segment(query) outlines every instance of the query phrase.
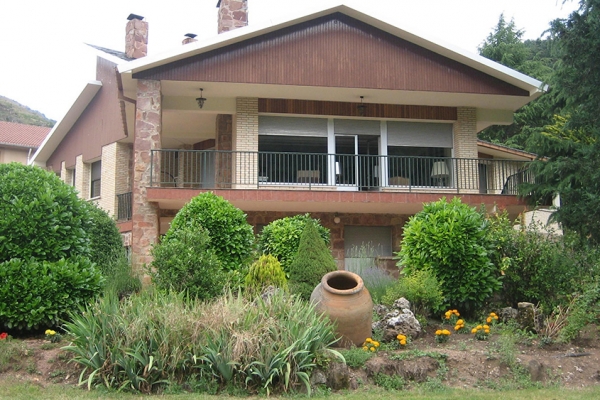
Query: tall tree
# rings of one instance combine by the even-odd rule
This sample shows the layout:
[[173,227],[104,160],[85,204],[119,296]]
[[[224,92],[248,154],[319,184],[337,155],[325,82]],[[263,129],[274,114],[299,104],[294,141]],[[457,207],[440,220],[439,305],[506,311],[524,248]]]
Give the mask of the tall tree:
[[[530,75],[542,81],[547,81],[552,72],[552,65],[554,61],[550,51],[550,40],[546,39],[530,40],[523,42],[522,38],[524,31],[517,28],[514,20],[506,21],[502,13],[494,29],[478,49],[481,55],[525,74]],[[480,133],[479,137],[484,140],[520,149],[530,150],[527,143],[529,138],[535,130],[552,122],[552,115],[550,111],[553,102],[549,96],[542,97],[523,107],[514,114],[514,123],[508,126],[492,126]]]
[[564,20],[556,20],[551,23],[551,34],[556,44],[559,60],[550,83],[553,87],[554,96],[564,105],[563,113],[567,118],[557,119],[555,124],[546,127],[543,132],[534,136],[531,142],[533,151],[540,155],[540,159],[535,162],[532,167],[537,177],[536,184],[523,187],[523,192],[529,194],[532,202],[559,192],[562,204],[553,217],[566,228],[578,232],[582,237],[595,244],[600,244],[600,151],[600,53],[596,50],[600,48],[600,0],[581,0],[579,9]]

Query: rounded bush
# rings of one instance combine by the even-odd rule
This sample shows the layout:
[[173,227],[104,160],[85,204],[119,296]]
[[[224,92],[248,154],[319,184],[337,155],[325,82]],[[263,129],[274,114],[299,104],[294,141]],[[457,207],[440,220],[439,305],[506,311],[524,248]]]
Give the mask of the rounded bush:
[[277,287],[287,290],[288,287],[287,280],[279,262],[276,258],[271,255],[261,255],[257,261],[252,264],[245,279],[245,286],[248,291],[252,293],[256,293],[261,291],[264,288],[271,285]]
[[57,261],[38,261],[34,259],[25,260],[15,258],[0,264],[0,326],[4,326],[9,329],[34,329],[58,326],[68,314],[91,300],[101,291],[103,284],[103,279],[101,274],[87,258],[81,257],[74,257],[69,259],[61,259]]
[[55,261],[73,256],[87,256],[89,252],[89,240],[86,232],[90,227],[90,220],[85,202],[77,197],[75,190],[61,181],[55,174],[35,167],[13,163],[9,164],[0,164],[0,262],[7,261],[13,258],[29,259],[33,257],[38,260]]
[[123,246],[123,242],[115,221],[103,210],[93,203],[87,203],[87,211],[91,219],[92,223],[87,232],[90,240],[90,260],[95,263],[105,276],[113,274],[117,263],[121,262],[125,255],[125,250]]
[[198,229],[205,228],[210,238],[209,246],[213,249],[223,269],[227,271],[238,270],[246,266],[249,262],[253,250],[254,240],[253,227],[246,221],[246,216],[243,212],[221,197],[210,192],[206,192],[195,197],[179,211],[173,220],[170,228],[166,235],[167,239],[178,231],[184,228]]
[[404,227],[402,246],[398,255],[399,259],[398,266],[404,266],[405,273],[409,275],[414,271],[430,268],[441,283],[446,303],[452,307],[471,312],[481,308],[486,300],[501,288],[498,269],[493,265],[488,254],[490,245],[487,231],[488,223],[484,215],[455,198],[450,203],[444,198],[438,201],[424,204],[423,210],[411,218]]
[[298,295],[305,300],[309,301],[313,290],[320,283],[323,276],[329,272],[336,271],[337,269],[336,263],[328,247],[320,235],[316,223],[309,221],[303,230],[296,256],[290,266],[290,277],[289,284],[291,292]]
[[153,269],[150,273],[154,282],[158,288],[180,292],[187,291],[189,295],[203,300],[214,298],[223,291],[225,277],[214,249],[210,245],[210,239],[206,230],[201,228],[185,227],[174,230],[152,249],[154,259],[152,265]]
[[289,278],[290,270],[290,266],[298,250],[302,233],[307,223],[311,221],[316,225],[319,235],[328,247],[330,241],[330,234],[329,230],[321,225],[319,220],[311,218],[308,214],[282,218],[272,222],[265,227],[260,235],[259,244],[260,249],[263,254],[270,254],[278,259],[285,273]]

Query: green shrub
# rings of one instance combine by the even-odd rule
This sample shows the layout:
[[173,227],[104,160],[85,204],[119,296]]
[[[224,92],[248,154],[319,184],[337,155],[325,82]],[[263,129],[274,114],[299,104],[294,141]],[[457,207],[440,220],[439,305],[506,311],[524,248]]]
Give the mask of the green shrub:
[[290,278],[289,283],[291,292],[298,295],[305,300],[309,300],[313,290],[320,282],[323,276],[329,272],[337,270],[336,263],[330,251],[320,235],[316,223],[312,222],[308,222],[305,227],[301,237],[299,247],[295,258],[290,266]]
[[266,301],[260,299],[250,302],[242,296],[227,294],[211,302],[204,303],[181,294],[145,291],[120,302],[113,296],[106,296],[96,304],[87,307],[84,313],[73,313],[71,322],[65,324],[65,329],[73,338],[72,345],[66,348],[75,354],[74,361],[85,367],[80,379],[89,386],[102,385],[116,389],[147,393],[160,391],[167,383],[214,392],[216,388],[255,393],[283,392],[302,382],[310,394],[309,374],[315,365],[314,361],[325,353],[340,354],[326,348],[334,342],[334,327],[330,321],[315,311],[314,306],[279,292]]
[[105,276],[113,275],[116,264],[126,257],[122,239],[115,222],[106,212],[93,203],[87,202],[87,212],[91,219],[92,223],[87,232],[90,242],[90,260],[95,263]]
[[122,257],[112,264],[111,273],[105,276],[106,281],[105,286],[105,292],[109,292],[115,295],[119,298],[122,298],[138,292],[142,289],[142,283],[140,278],[137,274],[133,272],[130,263],[125,257]]
[[71,310],[77,310],[79,306],[84,305],[100,293],[103,283],[102,275],[87,258],[78,257],[49,262],[45,261],[14,259],[0,264],[0,326],[5,326],[10,329],[34,329],[58,326]]
[[245,279],[245,288],[252,293],[259,293],[264,288],[271,285],[286,290],[288,289],[287,280],[279,262],[276,258],[270,255],[262,255],[257,261],[252,264]]
[[210,248],[214,249],[216,255],[220,262],[222,269],[227,271],[238,270],[246,266],[250,260],[254,244],[253,227],[249,225],[243,212],[221,197],[207,191],[195,197],[179,211],[173,220],[170,228],[166,235],[167,239],[178,230],[185,228],[198,229],[202,228],[206,229],[210,237]]
[[307,223],[311,221],[316,224],[319,234],[328,247],[331,240],[329,230],[321,225],[319,220],[311,218],[309,214],[292,216],[273,221],[265,227],[261,233],[259,240],[259,248],[262,253],[272,255],[278,259],[287,277],[289,278],[290,272],[290,266],[298,250],[302,233]]
[[365,351],[362,347],[352,347],[348,349],[341,349],[340,352],[344,358],[348,367],[355,368],[360,368],[364,367],[367,361],[375,355],[375,353],[369,351]]
[[410,301],[412,310],[415,315],[420,315],[426,317],[441,310],[444,305],[444,297],[442,293],[441,286],[434,274],[430,269],[414,270],[410,275],[402,273],[396,283],[388,289],[382,299],[382,303],[388,306],[392,306],[397,299],[403,297]]
[[600,281],[597,281],[586,285],[581,290],[582,293],[576,297],[572,307],[567,314],[565,327],[559,332],[559,341],[564,342],[568,342],[576,338],[584,327],[592,323],[598,323],[600,320]]
[[190,296],[202,299],[212,299],[223,291],[225,274],[222,270],[214,249],[210,245],[210,239],[207,231],[201,227],[193,226],[185,226],[173,230],[159,243],[152,250],[153,259],[152,268],[149,272],[156,286],[161,289],[173,290],[177,292],[187,291]]
[[424,204],[423,210],[411,218],[405,226],[401,250],[398,254],[398,266],[404,266],[405,272],[409,275],[414,271],[430,268],[441,283],[446,302],[451,306],[471,313],[481,308],[486,300],[501,288],[498,269],[492,264],[488,252],[490,245],[487,229],[488,223],[483,215],[467,205],[462,203],[458,197],[448,203],[444,197],[439,201]]
[[89,252],[89,241],[86,232],[90,227],[90,220],[85,202],[77,197],[75,190],[64,183],[53,173],[34,167],[13,163],[0,165],[0,263],[15,258],[27,259],[33,258],[52,262],[73,256],[86,256]]

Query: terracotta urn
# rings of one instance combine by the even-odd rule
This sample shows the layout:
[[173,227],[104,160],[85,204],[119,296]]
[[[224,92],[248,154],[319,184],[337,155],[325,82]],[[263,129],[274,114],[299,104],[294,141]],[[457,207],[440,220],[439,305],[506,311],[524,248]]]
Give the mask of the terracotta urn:
[[312,291],[311,300],[316,306],[317,311],[324,313],[337,325],[336,333],[340,339],[336,345],[348,348],[352,345],[361,346],[367,338],[371,336],[372,330],[372,312],[373,304],[370,294],[359,275],[346,271],[335,271],[327,274],[322,278],[321,283]]

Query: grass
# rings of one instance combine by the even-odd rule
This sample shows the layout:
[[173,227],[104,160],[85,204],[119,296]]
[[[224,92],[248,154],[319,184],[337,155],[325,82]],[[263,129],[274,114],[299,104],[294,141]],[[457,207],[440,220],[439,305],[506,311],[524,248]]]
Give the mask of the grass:
[[[437,392],[425,388],[412,391],[402,391],[401,395],[403,400],[421,400],[425,399],[438,400],[462,400],[466,398],[473,400],[545,400],[555,398],[563,400],[586,400],[592,398],[600,398],[600,387],[590,387],[583,389],[574,389],[556,388],[516,390],[502,391],[449,389]],[[60,385],[49,385],[45,387],[6,379],[0,379],[0,400],[41,399],[55,400],[104,399],[150,399],[154,397],[123,393],[109,392],[102,390],[87,391],[82,389]],[[400,394],[396,391],[388,391],[382,388],[360,389],[353,392],[326,393],[310,397],[316,399],[325,398],[335,400],[387,400],[397,399]],[[159,399],[186,400],[215,400],[215,396],[195,393],[183,393],[185,394],[161,395]],[[271,396],[270,399],[289,399],[290,394],[283,397]],[[265,397],[241,397],[239,399],[257,399]],[[306,395],[295,395],[291,397],[306,398]]]

